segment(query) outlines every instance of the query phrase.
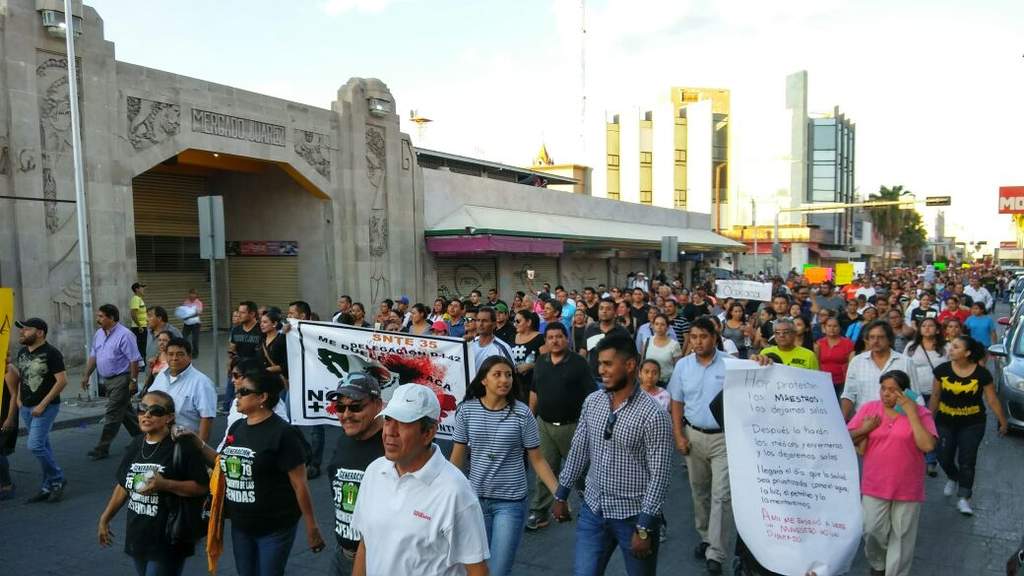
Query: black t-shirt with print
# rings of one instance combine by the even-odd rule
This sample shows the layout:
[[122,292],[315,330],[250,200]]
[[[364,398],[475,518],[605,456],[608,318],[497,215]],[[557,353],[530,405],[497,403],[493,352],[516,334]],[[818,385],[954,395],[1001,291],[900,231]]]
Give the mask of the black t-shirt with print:
[[254,358],[261,354],[260,349],[260,345],[264,338],[259,328],[259,324],[257,323],[249,330],[245,330],[243,325],[239,324],[231,328],[229,335],[229,342],[235,345],[235,352],[238,359],[249,358]]
[[516,332],[514,324],[509,320],[503,327],[498,328],[496,327],[494,334],[495,336],[511,346],[515,345],[515,338]]
[[354,555],[361,537],[351,527],[352,516],[365,470],[370,463],[384,455],[382,431],[378,431],[375,435],[365,440],[354,439],[342,434],[338,439],[332,459],[328,467],[328,478],[330,482],[335,510],[335,534],[340,547]]
[[[33,351],[29,351],[28,347],[22,347],[14,361],[21,379],[20,398],[23,406],[30,407],[38,405],[52,389],[56,381],[56,375],[66,370],[62,354],[54,347],[48,343],[44,343]],[[52,400],[51,405],[60,405],[60,399],[59,395]]]
[[124,534],[126,554],[149,559],[159,559],[174,555],[191,556],[195,545],[173,546],[167,541],[165,526],[173,497],[165,492],[147,495],[139,493],[153,473],[158,473],[170,480],[192,480],[203,486],[207,485],[209,480],[204,460],[192,444],[187,442],[181,444],[182,456],[179,470],[172,467],[174,444],[169,437],[156,444],[147,443],[143,434],[132,441],[116,472],[115,481],[127,491],[127,522]]
[[947,426],[967,426],[986,422],[983,393],[985,386],[992,385],[994,381],[990,372],[984,366],[976,366],[969,377],[961,377],[954,372],[951,362],[945,362],[935,368],[934,375],[941,389],[939,407],[935,417],[936,423]]
[[711,314],[711,306],[709,302],[705,301],[700,304],[688,303],[683,309],[683,315],[688,321],[692,322],[698,317]]
[[305,463],[305,445],[300,432],[275,413],[265,420],[255,425],[249,425],[244,418],[233,425],[228,434],[229,440],[221,450],[220,464],[225,480],[225,511],[233,526],[253,535],[262,535],[291,526],[302,516],[287,471]]

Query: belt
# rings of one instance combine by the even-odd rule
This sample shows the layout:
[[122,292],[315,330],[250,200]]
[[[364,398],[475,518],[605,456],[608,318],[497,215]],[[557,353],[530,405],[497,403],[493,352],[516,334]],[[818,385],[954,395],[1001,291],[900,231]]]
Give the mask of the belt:
[[545,419],[544,422],[551,425],[556,426],[561,426],[577,424],[579,420],[575,421],[557,422],[549,421]]
[[127,371],[124,372],[108,376],[99,375],[101,379],[108,380],[113,379],[118,377],[127,375],[130,373]]
[[690,423],[687,423],[688,426],[702,433],[707,434],[719,434],[723,432],[722,428],[716,429],[707,429],[698,427]]

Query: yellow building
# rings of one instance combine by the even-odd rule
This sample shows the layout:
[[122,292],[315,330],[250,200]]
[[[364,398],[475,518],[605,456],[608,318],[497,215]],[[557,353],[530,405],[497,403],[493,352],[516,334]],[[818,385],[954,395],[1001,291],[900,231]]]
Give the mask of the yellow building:
[[610,198],[713,214],[714,230],[726,227],[727,210],[718,208],[729,201],[731,147],[730,138],[730,94],[728,90],[716,88],[673,87],[665,97],[660,97],[653,105],[609,115],[605,128],[605,195]]
[[579,194],[591,195],[591,184],[590,180],[591,168],[577,164],[556,164],[549,154],[545,144],[541,148],[534,160],[533,165],[529,168],[535,172],[541,172],[574,180],[574,184],[548,183],[547,188]]

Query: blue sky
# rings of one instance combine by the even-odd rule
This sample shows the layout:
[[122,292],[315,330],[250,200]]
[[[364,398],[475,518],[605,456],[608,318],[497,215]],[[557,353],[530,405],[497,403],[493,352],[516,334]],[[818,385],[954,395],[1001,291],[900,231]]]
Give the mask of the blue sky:
[[[734,186],[743,194],[759,197],[769,209],[777,191],[788,185],[788,126],[784,106],[785,75],[803,68],[809,72],[811,111],[829,111],[837,104],[858,124],[858,185],[865,196],[882,184],[901,184],[920,195],[952,195],[955,205],[946,213],[950,232],[969,239],[1012,240],[1008,217],[995,216],[997,186],[1024,183],[1020,136],[1024,131],[1024,2],[1017,0],[602,0],[587,3],[586,91],[591,123],[608,111],[644,105],[675,85],[725,87],[733,92]],[[421,136],[410,123],[404,128],[423,146],[526,165],[544,141],[556,161],[585,161],[579,148],[580,46],[578,0],[255,0],[179,1],[91,0],[105,22],[105,38],[114,42],[118,59],[328,108],[338,88],[354,75],[384,79],[395,96],[404,123],[410,107],[435,120]],[[601,136],[590,129],[591,142]],[[741,211],[738,222],[750,221]]]

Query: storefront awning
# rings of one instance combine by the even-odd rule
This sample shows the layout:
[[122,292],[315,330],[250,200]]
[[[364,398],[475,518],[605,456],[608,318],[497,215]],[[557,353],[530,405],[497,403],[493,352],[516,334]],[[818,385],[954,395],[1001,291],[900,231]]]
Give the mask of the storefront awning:
[[741,252],[747,249],[744,245],[708,230],[599,219],[470,205],[465,205],[443,218],[424,234],[428,237],[438,237],[488,235],[539,238],[560,239],[570,243],[609,248],[619,248],[630,247],[652,249],[660,247],[662,236],[677,236],[680,249],[686,251],[718,251]]

